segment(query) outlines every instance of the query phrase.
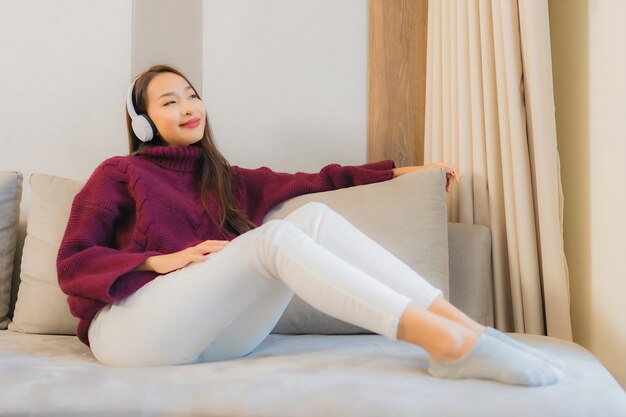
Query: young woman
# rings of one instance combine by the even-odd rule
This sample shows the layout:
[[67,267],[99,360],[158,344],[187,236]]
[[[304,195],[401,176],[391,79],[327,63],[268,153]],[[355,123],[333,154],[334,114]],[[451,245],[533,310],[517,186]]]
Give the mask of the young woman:
[[429,374],[445,378],[484,378],[511,384],[537,386],[555,383],[560,376],[557,360],[517,342],[494,329],[481,326],[446,301],[440,291],[329,208],[319,203],[307,204],[283,219],[262,223],[264,216],[277,204],[298,195],[382,181],[416,170],[438,168],[446,171],[448,192],[458,178],[455,168],[443,163],[419,167],[394,168],[391,160],[349,168],[330,164],[316,174],[284,174],[262,168],[253,170],[230,166],[215,146],[203,103],[191,83],[175,68],[156,65],[140,75],[129,87],[127,110],[130,156],[108,158],[96,169],[74,201],[57,260],[59,281],[74,315],[80,319],[77,334],[101,363],[114,366],[178,365],[240,357],[252,352],[272,330],[294,293],[323,312],[387,337],[421,346],[430,354]]

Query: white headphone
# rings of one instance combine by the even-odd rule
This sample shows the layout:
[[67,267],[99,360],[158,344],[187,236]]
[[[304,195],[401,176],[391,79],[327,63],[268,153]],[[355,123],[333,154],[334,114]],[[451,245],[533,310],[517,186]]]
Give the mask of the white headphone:
[[155,128],[153,123],[147,115],[143,114],[137,114],[133,104],[133,95],[135,83],[138,77],[134,79],[129,87],[127,95],[127,110],[131,118],[131,123],[132,129],[138,139],[143,142],[147,142],[152,140],[154,136]]

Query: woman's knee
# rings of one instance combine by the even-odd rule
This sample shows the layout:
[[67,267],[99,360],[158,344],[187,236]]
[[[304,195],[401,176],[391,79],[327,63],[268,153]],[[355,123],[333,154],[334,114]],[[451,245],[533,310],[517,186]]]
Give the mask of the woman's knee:
[[265,223],[262,227],[255,229],[259,238],[263,241],[272,243],[276,243],[280,241],[280,238],[286,234],[291,234],[301,232],[293,224],[285,220],[280,219],[276,219]]
[[324,219],[337,215],[332,209],[323,203],[314,201],[305,204],[286,216],[285,220],[293,224],[301,230],[310,235],[314,230],[318,229]]
[[337,215],[331,208],[322,203],[313,201],[305,204],[292,212],[283,219],[278,219],[272,220],[264,224],[259,232],[264,238],[276,241],[276,237],[283,236],[287,233],[292,234],[303,234],[317,241],[319,237],[320,230],[325,222],[324,220]]
[[307,203],[295,210],[292,214],[296,213],[308,216],[324,215],[330,212],[333,212],[332,209],[325,204],[317,201],[312,201]]

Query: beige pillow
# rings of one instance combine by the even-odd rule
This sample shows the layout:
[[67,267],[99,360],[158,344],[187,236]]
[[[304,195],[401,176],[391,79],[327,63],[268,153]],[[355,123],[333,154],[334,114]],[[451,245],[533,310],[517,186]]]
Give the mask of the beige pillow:
[[[327,192],[300,196],[287,201],[268,214],[266,220],[283,218],[297,208],[310,201],[322,202],[346,218],[359,229],[418,272],[436,287],[441,289],[447,300],[449,291],[447,213],[446,209],[445,178],[443,171],[438,169],[418,172],[401,176],[389,181]],[[309,333],[324,334],[346,334],[367,332],[363,329],[336,319],[318,311],[295,295],[283,315],[273,330],[272,333],[303,334]]]
[[9,308],[14,257],[16,248],[17,227],[19,222],[20,203],[22,190],[22,174],[18,172],[2,172],[0,175],[0,330],[6,329],[9,322],[8,314]]
[[21,266],[21,280],[13,320],[9,326],[10,330],[28,333],[55,334],[74,334],[79,320],[71,315],[66,299],[67,297],[59,288],[56,269],[56,257],[68,220],[73,199],[85,183],[79,181],[34,173],[30,178],[31,200]]

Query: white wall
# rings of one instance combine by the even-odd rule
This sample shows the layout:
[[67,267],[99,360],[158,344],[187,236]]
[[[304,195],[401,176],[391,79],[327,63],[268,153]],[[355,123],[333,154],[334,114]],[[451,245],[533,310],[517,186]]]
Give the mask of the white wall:
[[367,124],[367,0],[204,0],[203,76],[203,96],[219,147],[232,164],[250,167],[265,165],[284,171],[316,171],[326,163],[357,164],[366,163]]
[[562,164],[562,178],[565,201],[564,212],[564,227],[565,249],[570,271],[571,306],[574,341],[589,349],[626,388],[626,113],[626,0],[550,0],[550,13],[558,143]]
[[[338,3],[330,0],[204,0],[203,72],[203,95],[221,148],[231,162],[246,166],[268,165],[281,171],[316,170],[327,163],[360,164],[366,161],[367,129],[367,0],[347,0]],[[131,63],[158,59],[142,47],[132,52],[133,24],[133,4],[141,16],[145,1],[114,0],[103,2],[92,0],[25,0],[21,1],[0,1],[0,89],[8,99],[0,100],[0,170],[22,170],[26,180],[31,173],[39,172],[84,180],[101,161],[110,156],[127,153],[123,102],[131,71]],[[28,208],[29,188],[26,184],[22,208]],[[154,6],[165,7],[167,2],[159,1]],[[181,38],[178,46],[186,44]]]
[[584,324],[590,327],[590,338],[585,341],[601,361],[605,362],[626,388],[626,25],[626,1],[593,0],[589,2],[589,144],[591,207],[591,294],[592,314]]
[[131,3],[126,0],[90,1],[80,0],[51,1],[47,0],[24,0],[20,1],[0,1],[0,171],[18,170],[24,174],[25,182],[23,208],[27,207],[29,194],[28,178],[31,173],[38,172],[84,180],[102,160],[111,155],[127,153],[127,147],[123,104],[130,75],[131,41]]

